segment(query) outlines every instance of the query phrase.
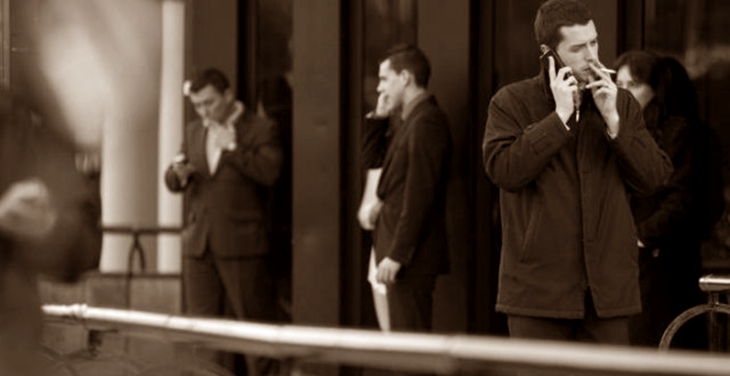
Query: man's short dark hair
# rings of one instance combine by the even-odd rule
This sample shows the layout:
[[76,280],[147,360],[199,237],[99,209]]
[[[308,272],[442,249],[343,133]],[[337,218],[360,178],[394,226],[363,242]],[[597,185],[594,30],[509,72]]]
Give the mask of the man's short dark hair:
[[196,93],[208,85],[210,85],[220,93],[224,93],[229,87],[229,82],[225,74],[217,68],[208,68],[207,69],[194,73],[190,80],[189,79],[191,93]]
[[387,51],[385,57],[380,61],[381,63],[387,60],[390,62],[390,66],[396,73],[400,73],[404,69],[410,72],[414,77],[416,84],[423,88],[427,88],[430,77],[431,71],[429,60],[423,52],[415,46],[406,44],[401,44],[393,47]]
[[548,0],[539,7],[534,24],[534,31],[536,40],[539,46],[544,44],[553,49],[559,44],[562,39],[560,28],[564,26],[585,25],[592,19],[591,11],[581,2],[577,0]]

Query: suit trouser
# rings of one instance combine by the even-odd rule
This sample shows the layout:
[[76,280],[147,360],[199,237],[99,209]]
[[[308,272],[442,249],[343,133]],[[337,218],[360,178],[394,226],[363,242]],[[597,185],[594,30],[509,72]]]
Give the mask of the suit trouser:
[[[390,329],[394,331],[430,332],[432,327],[432,318],[433,292],[435,287],[436,275],[426,275],[406,278],[398,278],[395,283],[388,285],[386,294],[390,325]],[[429,373],[418,373],[395,371],[394,376],[433,376]]]
[[[261,256],[226,258],[215,257],[207,250],[202,257],[184,257],[184,284],[186,313],[193,316],[212,317],[225,317],[255,321],[276,321],[276,316],[274,287],[267,257]],[[223,364],[238,374],[246,372],[251,376],[265,375],[277,373],[277,364],[271,359],[249,356],[246,360],[247,366],[231,364],[230,355],[228,360],[222,360],[227,357],[215,352],[201,351],[201,357],[219,364]]]
[[389,312],[390,328],[395,331],[409,331],[426,332],[431,330],[432,324],[432,316],[433,294],[436,279],[436,275],[424,275],[397,279],[396,282],[388,286],[387,291],[387,299]]

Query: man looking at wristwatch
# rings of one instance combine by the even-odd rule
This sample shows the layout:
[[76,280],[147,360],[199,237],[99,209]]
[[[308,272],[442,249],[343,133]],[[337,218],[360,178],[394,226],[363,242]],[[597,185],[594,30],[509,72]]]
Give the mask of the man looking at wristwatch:
[[[268,257],[270,253],[265,225],[265,206],[260,196],[260,188],[273,185],[280,174],[282,153],[275,125],[251,111],[234,98],[225,75],[217,69],[208,69],[198,73],[184,85],[184,93],[190,100],[200,118],[187,125],[181,151],[166,172],[165,183],[172,192],[185,192],[186,212],[182,236],[183,250],[183,277],[186,313],[195,316],[219,317],[226,316],[256,321],[273,321],[276,317],[273,286]],[[248,357],[248,375],[272,374],[276,372],[273,360]],[[208,360],[221,362],[218,356],[207,354]]]

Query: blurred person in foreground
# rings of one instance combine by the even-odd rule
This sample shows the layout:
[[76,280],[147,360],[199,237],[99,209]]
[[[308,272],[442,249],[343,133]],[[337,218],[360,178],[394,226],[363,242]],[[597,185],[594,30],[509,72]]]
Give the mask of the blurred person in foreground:
[[623,345],[629,344],[628,317],[641,311],[637,260],[638,250],[634,223],[629,203],[629,194],[649,194],[666,181],[672,170],[671,162],[658,147],[645,127],[639,105],[629,92],[618,89],[598,57],[597,31],[589,9],[577,0],[550,0],[540,5],[534,24],[536,40],[544,57],[541,75],[502,87],[491,100],[483,143],[483,162],[487,174],[499,188],[503,237],[497,302],[496,309],[508,316],[509,337],[534,339],[578,341]]
[[[183,144],[180,152],[165,174],[166,186],[173,192],[184,192],[187,211],[182,235],[183,247],[183,279],[187,314],[206,317],[227,317],[256,321],[276,321],[275,294],[269,257],[271,252],[265,226],[264,203],[261,198],[261,188],[272,186],[279,176],[283,158],[279,139],[274,124],[245,107],[242,102],[235,100],[226,76],[218,69],[210,68],[198,72],[187,82],[184,90],[199,117],[186,126]],[[247,370],[250,376],[277,374],[276,364],[271,358],[247,357]],[[246,371],[241,364],[229,364],[217,354],[201,353],[215,363],[222,363],[241,375]]]
[[451,137],[447,118],[427,89],[431,71],[430,64],[424,53],[415,46],[398,45],[388,51],[379,66],[379,82],[377,90],[381,97],[370,121],[387,122],[396,115],[392,138],[388,143],[382,162],[381,176],[368,176],[368,183],[376,186],[366,187],[365,198],[374,187],[376,198],[361,208],[358,214],[362,228],[374,231],[375,280],[386,287],[387,306],[390,329],[396,331],[430,331],[432,326],[433,292],[438,274],[448,273],[449,265],[445,218],[446,190],[451,153]]
[[[659,345],[663,333],[672,320],[686,309],[706,301],[697,284],[702,272],[700,246],[724,210],[721,179],[713,180],[711,167],[722,163],[711,159],[711,136],[709,127],[700,121],[695,90],[683,65],[673,57],[662,57],[647,51],[630,51],[619,56],[614,64],[617,71],[616,84],[630,91],[642,107],[646,126],[658,144],[673,161],[674,171],[668,183],[648,197],[635,197],[630,201],[637,224],[642,305],[643,313],[631,317],[629,324],[632,344],[655,347]],[[707,332],[702,318],[690,320],[678,333],[673,342],[675,347],[701,349],[707,347]],[[721,170],[716,175],[721,176]]]
[[22,101],[2,91],[0,95],[0,374],[10,376],[40,374],[42,362],[38,356],[42,324],[37,279],[38,274],[56,281],[75,282],[83,272],[97,268],[100,258],[102,235],[100,224],[101,210],[98,176],[98,161],[91,163],[87,156],[78,153],[73,143],[48,124]]

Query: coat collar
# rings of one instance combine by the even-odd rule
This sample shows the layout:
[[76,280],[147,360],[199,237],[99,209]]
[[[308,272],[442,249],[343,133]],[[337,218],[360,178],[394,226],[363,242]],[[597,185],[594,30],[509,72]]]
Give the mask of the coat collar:
[[404,120],[408,119],[408,118],[416,107],[424,101],[432,96],[431,94],[426,91],[424,91],[411,100],[408,104],[404,105],[401,114],[401,119]]

